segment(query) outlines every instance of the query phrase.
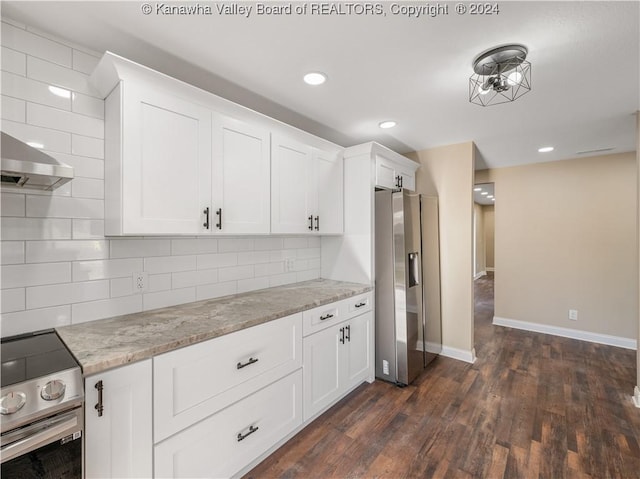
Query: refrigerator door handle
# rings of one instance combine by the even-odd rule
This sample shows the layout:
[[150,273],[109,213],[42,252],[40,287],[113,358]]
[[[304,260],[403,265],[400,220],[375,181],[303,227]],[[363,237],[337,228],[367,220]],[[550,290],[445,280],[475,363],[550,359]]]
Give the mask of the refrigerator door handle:
[[420,285],[420,260],[418,252],[413,252],[408,254],[408,288]]

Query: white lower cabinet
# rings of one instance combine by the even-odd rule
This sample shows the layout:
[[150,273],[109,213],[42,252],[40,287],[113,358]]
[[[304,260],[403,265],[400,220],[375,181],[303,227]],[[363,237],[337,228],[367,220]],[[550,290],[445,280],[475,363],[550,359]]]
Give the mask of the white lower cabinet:
[[372,328],[373,316],[371,312],[367,312],[351,319],[337,324],[305,337],[303,342],[304,354],[304,419],[307,421],[331,405],[353,388],[371,376],[372,358],[372,350],[371,346],[373,334]]
[[300,369],[156,445],[155,450],[155,476],[159,478],[219,478],[232,476],[302,424],[302,372]]
[[373,378],[373,315],[371,309],[372,293],[365,293],[159,355],[153,358],[85,378],[86,403],[85,418],[85,478],[218,478],[235,476],[258,462],[272,449],[322,411],[336,402],[360,383]]
[[152,359],[143,361],[94,375],[85,378],[86,407],[85,412],[85,478],[150,478],[153,474],[152,405]]

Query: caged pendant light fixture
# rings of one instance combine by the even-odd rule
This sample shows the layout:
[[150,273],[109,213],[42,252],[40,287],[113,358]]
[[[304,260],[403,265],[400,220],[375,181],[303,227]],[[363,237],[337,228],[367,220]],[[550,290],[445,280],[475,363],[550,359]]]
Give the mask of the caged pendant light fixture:
[[469,102],[483,106],[488,106],[513,101],[531,90],[531,64],[526,59],[528,51],[525,46],[518,44],[511,44],[490,49],[477,56],[473,62],[474,73],[469,79]]

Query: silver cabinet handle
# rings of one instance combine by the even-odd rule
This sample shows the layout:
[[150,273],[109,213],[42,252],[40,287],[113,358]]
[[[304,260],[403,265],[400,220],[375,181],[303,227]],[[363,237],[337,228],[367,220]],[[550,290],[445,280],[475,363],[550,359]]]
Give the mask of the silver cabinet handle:
[[237,365],[237,369],[241,369],[245,367],[255,363],[258,362],[258,358],[255,358],[251,357],[246,363],[238,362]]
[[346,335],[346,340],[350,342],[350,325],[347,325],[345,328],[347,334]]
[[329,319],[333,317],[334,317],[334,315],[329,313],[325,315],[321,315],[319,319],[322,321]]
[[312,231],[313,229],[313,217],[312,215],[308,217],[309,223],[308,229]]
[[341,335],[340,340],[339,338],[340,343],[345,344],[345,329],[343,326],[340,330]]
[[237,434],[237,441],[239,442],[245,439],[245,438],[259,430],[259,428],[260,427],[251,425],[249,428],[248,432],[244,434],[240,433]]
[[315,226],[315,230],[318,231],[319,231],[319,216],[316,216],[315,219],[316,224]]

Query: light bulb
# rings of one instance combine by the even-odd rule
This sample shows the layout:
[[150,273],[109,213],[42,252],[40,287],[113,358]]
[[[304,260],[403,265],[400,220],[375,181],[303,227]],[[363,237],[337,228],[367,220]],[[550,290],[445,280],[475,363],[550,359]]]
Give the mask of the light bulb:
[[507,81],[509,85],[513,86],[517,85],[521,82],[522,78],[522,74],[521,73],[517,71],[512,71],[507,77]]

